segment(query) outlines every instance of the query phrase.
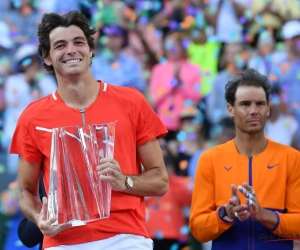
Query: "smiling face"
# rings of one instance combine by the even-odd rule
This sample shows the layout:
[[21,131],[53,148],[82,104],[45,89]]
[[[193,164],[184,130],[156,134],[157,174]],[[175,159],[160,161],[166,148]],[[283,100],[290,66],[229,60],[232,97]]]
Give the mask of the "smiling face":
[[90,70],[90,63],[92,55],[92,51],[90,49],[85,36],[82,30],[74,25],[67,27],[58,27],[52,30],[49,35],[50,43],[50,50],[49,57],[44,58],[45,62],[48,66],[53,66],[56,75],[66,76],[67,75],[80,75],[89,70]]
[[228,111],[230,116],[234,118],[237,131],[241,131],[251,135],[262,132],[264,128],[267,118],[270,112],[270,108],[267,102],[265,90],[261,87],[249,86],[238,86],[235,96],[235,101],[234,106],[228,104]]

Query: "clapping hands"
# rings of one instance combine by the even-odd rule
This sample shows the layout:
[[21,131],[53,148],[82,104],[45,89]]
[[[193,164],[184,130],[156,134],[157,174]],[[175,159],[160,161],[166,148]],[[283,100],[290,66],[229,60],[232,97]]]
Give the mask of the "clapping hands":
[[[240,221],[244,221],[248,219],[250,216],[253,220],[257,220],[260,218],[260,214],[262,209],[259,204],[258,199],[253,188],[246,181],[242,186],[238,186],[237,190],[246,198],[246,204],[241,204],[237,202],[233,203],[231,199],[240,200],[235,197],[238,196],[236,191],[235,196],[232,196],[229,202],[233,207],[232,210],[233,214],[234,212],[234,217],[238,218]],[[232,184],[232,190],[236,190],[236,186]]]

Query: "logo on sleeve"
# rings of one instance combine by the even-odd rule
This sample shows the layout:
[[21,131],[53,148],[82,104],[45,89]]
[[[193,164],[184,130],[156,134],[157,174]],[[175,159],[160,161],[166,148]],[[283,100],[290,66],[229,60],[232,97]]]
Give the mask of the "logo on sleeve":
[[271,169],[279,165],[280,164],[276,164],[274,165],[268,165],[267,168],[270,169]]
[[233,168],[231,167],[233,166],[229,167],[224,166],[224,169],[228,171],[229,171]]

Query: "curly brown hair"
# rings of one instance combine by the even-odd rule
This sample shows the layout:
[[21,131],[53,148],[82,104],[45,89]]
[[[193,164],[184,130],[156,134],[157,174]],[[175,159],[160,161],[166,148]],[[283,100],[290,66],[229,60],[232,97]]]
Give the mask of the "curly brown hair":
[[[38,52],[42,58],[46,58],[49,56],[50,48],[50,40],[49,35],[52,30],[58,27],[68,27],[72,25],[76,26],[82,30],[86,38],[91,51],[95,48],[94,39],[94,34],[98,31],[90,25],[88,20],[83,14],[78,11],[71,11],[63,15],[61,15],[54,13],[50,13],[44,14],[42,18],[41,23],[38,28],[38,33],[37,33],[39,41]],[[43,65],[46,70],[53,74],[55,74],[53,66],[48,66],[44,61]],[[92,58],[94,55],[92,53]],[[92,64],[92,59],[91,62]]]
[[233,106],[234,106],[236,98],[235,96],[236,94],[237,88],[240,86],[248,86],[261,87],[264,89],[266,96],[267,103],[269,103],[270,87],[270,83],[267,77],[261,74],[257,71],[253,69],[247,69],[242,72],[237,74],[236,74],[234,78],[226,84],[225,89],[225,98],[227,102],[228,103]]

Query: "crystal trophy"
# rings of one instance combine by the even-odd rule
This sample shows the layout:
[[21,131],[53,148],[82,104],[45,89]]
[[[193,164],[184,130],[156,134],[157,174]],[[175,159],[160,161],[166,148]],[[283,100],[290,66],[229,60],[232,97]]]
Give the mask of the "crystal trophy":
[[96,167],[100,165],[100,160],[104,157],[113,157],[114,150],[115,130],[115,122],[102,124],[64,127],[52,129],[52,137],[50,167],[50,175],[48,197],[48,219],[53,218],[57,218],[53,225],[69,223],[73,226],[84,225],[89,222],[96,220],[108,218],[110,216],[111,188],[110,183],[100,180]]

